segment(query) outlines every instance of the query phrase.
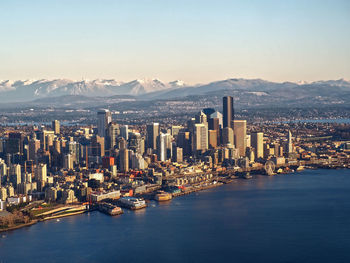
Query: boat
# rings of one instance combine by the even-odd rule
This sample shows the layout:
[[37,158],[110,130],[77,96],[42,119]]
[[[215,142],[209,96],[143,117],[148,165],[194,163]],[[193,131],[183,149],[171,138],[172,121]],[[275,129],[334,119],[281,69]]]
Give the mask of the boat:
[[159,202],[164,201],[168,201],[172,199],[172,194],[168,193],[164,191],[158,191],[155,195],[154,199],[158,201]]
[[119,215],[123,213],[123,210],[119,207],[115,205],[108,203],[103,202],[98,204],[98,209],[99,211],[112,216]]
[[246,172],[243,176],[244,179],[249,179],[253,178],[250,174],[250,172]]
[[124,207],[133,210],[141,209],[147,207],[147,205],[144,199],[140,198],[132,197],[123,197],[118,200],[118,204],[122,207]]
[[304,166],[300,166],[298,167],[297,167],[296,171],[301,171],[305,169],[305,167]]

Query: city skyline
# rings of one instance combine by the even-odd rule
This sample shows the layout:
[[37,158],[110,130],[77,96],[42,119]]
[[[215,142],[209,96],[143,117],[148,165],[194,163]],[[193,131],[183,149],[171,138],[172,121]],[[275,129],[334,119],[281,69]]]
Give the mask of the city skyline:
[[0,19],[0,34],[4,36],[0,58],[3,63],[0,67],[0,79],[55,79],[59,78],[82,79],[113,78],[124,81],[147,78],[157,78],[167,81],[179,79],[191,84],[230,78],[259,78],[274,81],[313,81],[323,79],[350,79],[350,53],[348,49],[350,39],[346,32],[350,25],[350,5],[348,1],[292,1],[288,2],[270,1],[259,2],[223,1],[218,4],[208,1],[175,1],[140,1],[136,3],[124,3],[120,1],[104,1],[97,3],[93,1],[56,1],[44,2],[13,1],[0,3],[3,14]]

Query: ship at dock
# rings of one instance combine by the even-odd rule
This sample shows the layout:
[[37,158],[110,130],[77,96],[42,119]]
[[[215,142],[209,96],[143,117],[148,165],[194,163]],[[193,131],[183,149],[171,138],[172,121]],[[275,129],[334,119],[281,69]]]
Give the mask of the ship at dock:
[[98,204],[97,208],[99,211],[112,216],[123,214],[123,210],[119,207],[115,205],[108,203],[103,202]]
[[127,208],[132,210],[136,210],[141,209],[147,207],[147,205],[144,199],[140,198],[132,197],[123,197],[118,200],[118,205],[124,208]]
[[164,201],[168,201],[172,199],[172,194],[164,191],[159,191],[155,194],[154,199],[159,202]]

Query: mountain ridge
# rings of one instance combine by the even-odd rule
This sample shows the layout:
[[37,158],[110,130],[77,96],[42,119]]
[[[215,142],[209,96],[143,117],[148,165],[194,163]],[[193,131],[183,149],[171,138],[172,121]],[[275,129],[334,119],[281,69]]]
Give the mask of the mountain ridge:
[[74,97],[66,97],[73,103],[74,98],[79,101],[79,96],[82,97],[80,101],[82,104],[88,101],[94,101],[95,98],[100,103],[118,103],[122,101],[149,100],[167,100],[195,96],[207,96],[209,97],[219,95],[235,95],[235,102],[250,105],[254,104],[283,103],[290,103],[297,104],[299,99],[299,103],[305,103],[318,101],[323,104],[335,104],[350,103],[350,81],[344,79],[332,80],[323,80],[312,82],[273,82],[261,79],[254,79],[232,78],[230,79],[215,81],[205,84],[189,85],[179,80],[166,83],[156,79],[139,79],[128,82],[123,82],[112,79],[101,79],[74,81],[66,79],[62,79],[48,80],[44,79],[38,80],[19,80],[15,81],[7,80],[0,80],[0,93],[1,103],[21,102],[33,104],[38,103],[42,103],[46,104],[50,101],[54,103],[55,100],[62,101],[59,97],[70,96]]

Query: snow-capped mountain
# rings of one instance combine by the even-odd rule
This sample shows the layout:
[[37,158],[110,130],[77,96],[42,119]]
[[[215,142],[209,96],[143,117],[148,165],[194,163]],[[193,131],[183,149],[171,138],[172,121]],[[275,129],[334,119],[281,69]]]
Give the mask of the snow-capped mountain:
[[74,96],[73,100],[78,100],[79,96],[87,98],[83,101],[96,101],[98,96],[105,103],[109,102],[113,103],[120,100],[125,100],[125,97],[121,98],[119,96],[131,96],[133,100],[162,100],[175,99],[187,97],[205,96],[209,98],[217,97],[221,97],[225,95],[233,95],[236,102],[245,105],[263,105],[268,104],[275,105],[279,104],[284,105],[301,105],[313,103],[319,103],[327,105],[336,105],[350,103],[350,82],[344,79],[310,82],[284,82],[282,83],[272,82],[260,79],[241,79],[233,78],[212,82],[207,84],[187,85],[182,81],[178,80],[167,83],[162,82],[158,79],[140,79],[127,82],[120,82],[113,79],[103,79],[74,81],[65,79],[45,80],[9,81],[11,80],[0,81],[0,103],[13,102],[25,102],[45,99],[43,100],[51,101],[58,97],[69,96]]
[[82,95],[90,97],[101,96],[126,95],[139,95],[154,92],[177,88],[186,86],[182,81],[176,81],[168,83],[164,83],[157,79],[144,79],[131,81],[126,83],[117,81],[113,79],[102,79],[90,80],[74,81],[66,79],[47,80],[43,79],[41,80],[32,80],[18,81],[4,80],[0,81],[0,95],[2,102],[21,101],[28,101],[40,98],[48,98],[69,95]]

